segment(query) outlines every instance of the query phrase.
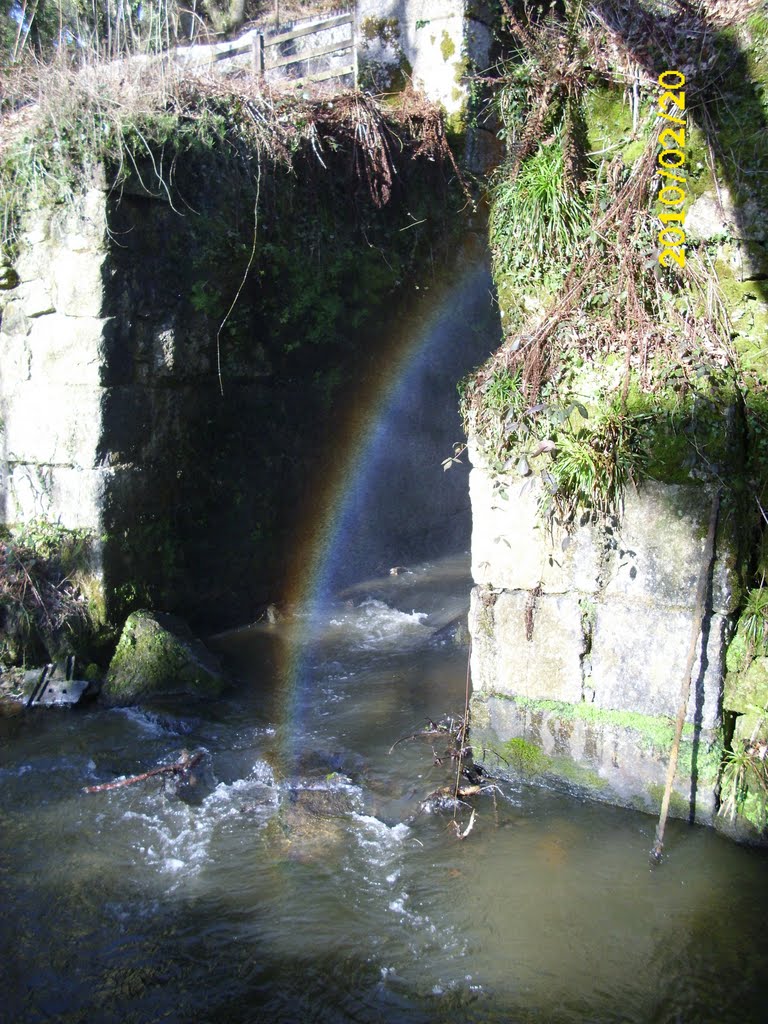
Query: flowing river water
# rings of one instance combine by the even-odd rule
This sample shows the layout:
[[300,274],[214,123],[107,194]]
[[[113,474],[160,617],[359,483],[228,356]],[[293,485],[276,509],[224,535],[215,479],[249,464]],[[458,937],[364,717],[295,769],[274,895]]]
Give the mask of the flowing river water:
[[[454,769],[441,738],[397,740],[464,708],[467,652],[440,629],[463,609],[469,587],[466,555],[412,567],[411,573],[361,584],[303,619],[231,633],[216,640],[217,649],[241,682],[216,703],[163,701],[131,709],[42,711],[0,719],[1,1020],[11,1022],[483,1022],[691,1024],[764,1021],[768,950],[768,860],[764,853],[737,846],[706,829],[670,821],[663,866],[649,867],[654,819],[511,779],[473,798],[477,816],[465,840],[456,838],[452,810],[430,795],[451,782]],[[200,793],[185,801],[161,778],[88,795],[83,786],[121,778],[175,759],[182,748],[208,752]],[[284,669],[298,657],[303,668],[293,692],[286,693]]]

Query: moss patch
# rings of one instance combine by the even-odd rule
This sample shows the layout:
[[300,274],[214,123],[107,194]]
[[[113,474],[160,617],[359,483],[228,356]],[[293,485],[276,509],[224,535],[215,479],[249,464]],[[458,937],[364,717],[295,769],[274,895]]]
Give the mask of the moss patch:
[[502,745],[500,750],[503,760],[507,762],[511,768],[528,776],[540,775],[548,771],[552,764],[552,759],[543,753],[540,747],[521,738],[513,738]]
[[[597,708],[593,704],[581,703],[577,704],[523,697],[512,697],[502,694],[493,694],[497,697],[514,701],[520,707],[532,712],[546,712],[564,720],[572,720],[577,719],[597,725],[606,725],[630,729],[638,734],[648,749],[656,751],[666,752],[670,749],[674,736],[674,725],[669,718],[644,715],[636,712]],[[693,739],[694,726],[687,722],[683,730],[683,740]]]
[[398,18],[376,18],[371,16],[364,19],[360,25],[360,32],[365,45],[377,40],[384,46],[394,46],[398,44],[400,36],[400,24]]
[[444,61],[449,61],[456,51],[456,45],[454,41],[450,36],[447,30],[443,30],[440,45],[440,50]]
[[156,615],[143,609],[129,615],[109,669],[102,696],[110,705],[127,705],[153,695],[162,694],[184,693],[202,696],[219,696],[224,686],[224,676],[215,658],[196,640],[183,622],[173,616]]
[[615,89],[604,86],[589,90],[585,98],[585,117],[589,149],[594,155],[608,148],[621,153],[625,163],[632,164],[642,150],[642,143],[632,139],[632,113],[622,90]]
[[[730,710],[746,713],[755,711],[764,712],[768,705],[768,657],[756,657],[741,671],[729,671],[726,680],[723,700],[724,706]],[[728,660],[731,665],[740,662],[738,653],[744,645],[744,638],[737,635],[731,643],[728,654]],[[732,651],[736,645],[736,652]]]

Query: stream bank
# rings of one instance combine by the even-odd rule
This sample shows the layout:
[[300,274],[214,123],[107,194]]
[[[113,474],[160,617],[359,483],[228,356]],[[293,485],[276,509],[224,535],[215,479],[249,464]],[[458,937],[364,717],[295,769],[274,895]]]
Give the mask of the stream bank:
[[[749,158],[731,145],[737,115],[764,127],[768,120],[765,96],[768,21],[755,4],[723,11],[710,4],[679,18],[642,4],[626,10],[569,6],[547,18],[504,2],[510,36],[497,104],[505,135],[515,142],[491,183],[491,242],[505,341],[493,358],[465,383],[464,410],[472,461],[473,541],[473,726],[492,763],[532,779],[563,779],[597,799],[656,812],[662,801],[679,708],[685,716],[670,814],[714,825],[741,840],[766,841],[766,739],[764,546],[766,493],[765,342],[768,155],[762,131]],[[707,526],[715,503],[719,508],[714,556],[707,554]],[[672,80],[681,87],[675,114],[668,110]],[[664,258],[662,236],[675,243]]]

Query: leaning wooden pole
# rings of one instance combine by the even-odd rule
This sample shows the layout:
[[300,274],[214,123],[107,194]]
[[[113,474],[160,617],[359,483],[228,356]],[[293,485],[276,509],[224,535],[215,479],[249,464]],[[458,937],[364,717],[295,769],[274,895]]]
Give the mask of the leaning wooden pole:
[[696,658],[698,638],[701,633],[703,645],[703,625],[706,612],[706,597],[714,560],[715,542],[720,502],[719,490],[713,498],[708,533],[699,576],[689,647],[682,682],[680,700],[674,737],[670,755],[665,786],[651,859],[658,864],[661,860],[664,834],[673,784],[676,774],[680,744],[690,696],[691,678]]

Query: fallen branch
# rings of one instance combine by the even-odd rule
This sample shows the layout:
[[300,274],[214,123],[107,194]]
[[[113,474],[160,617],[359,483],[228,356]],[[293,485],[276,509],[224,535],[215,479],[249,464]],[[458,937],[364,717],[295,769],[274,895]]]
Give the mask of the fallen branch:
[[105,791],[127,786],[163,774],[185,774],[201,761],[204,753],[200,752],[193,754],[183,751],[180,760],[170,765],[162,766],[137,775],[109,783],[83,787],[83,792],[90,793]]

